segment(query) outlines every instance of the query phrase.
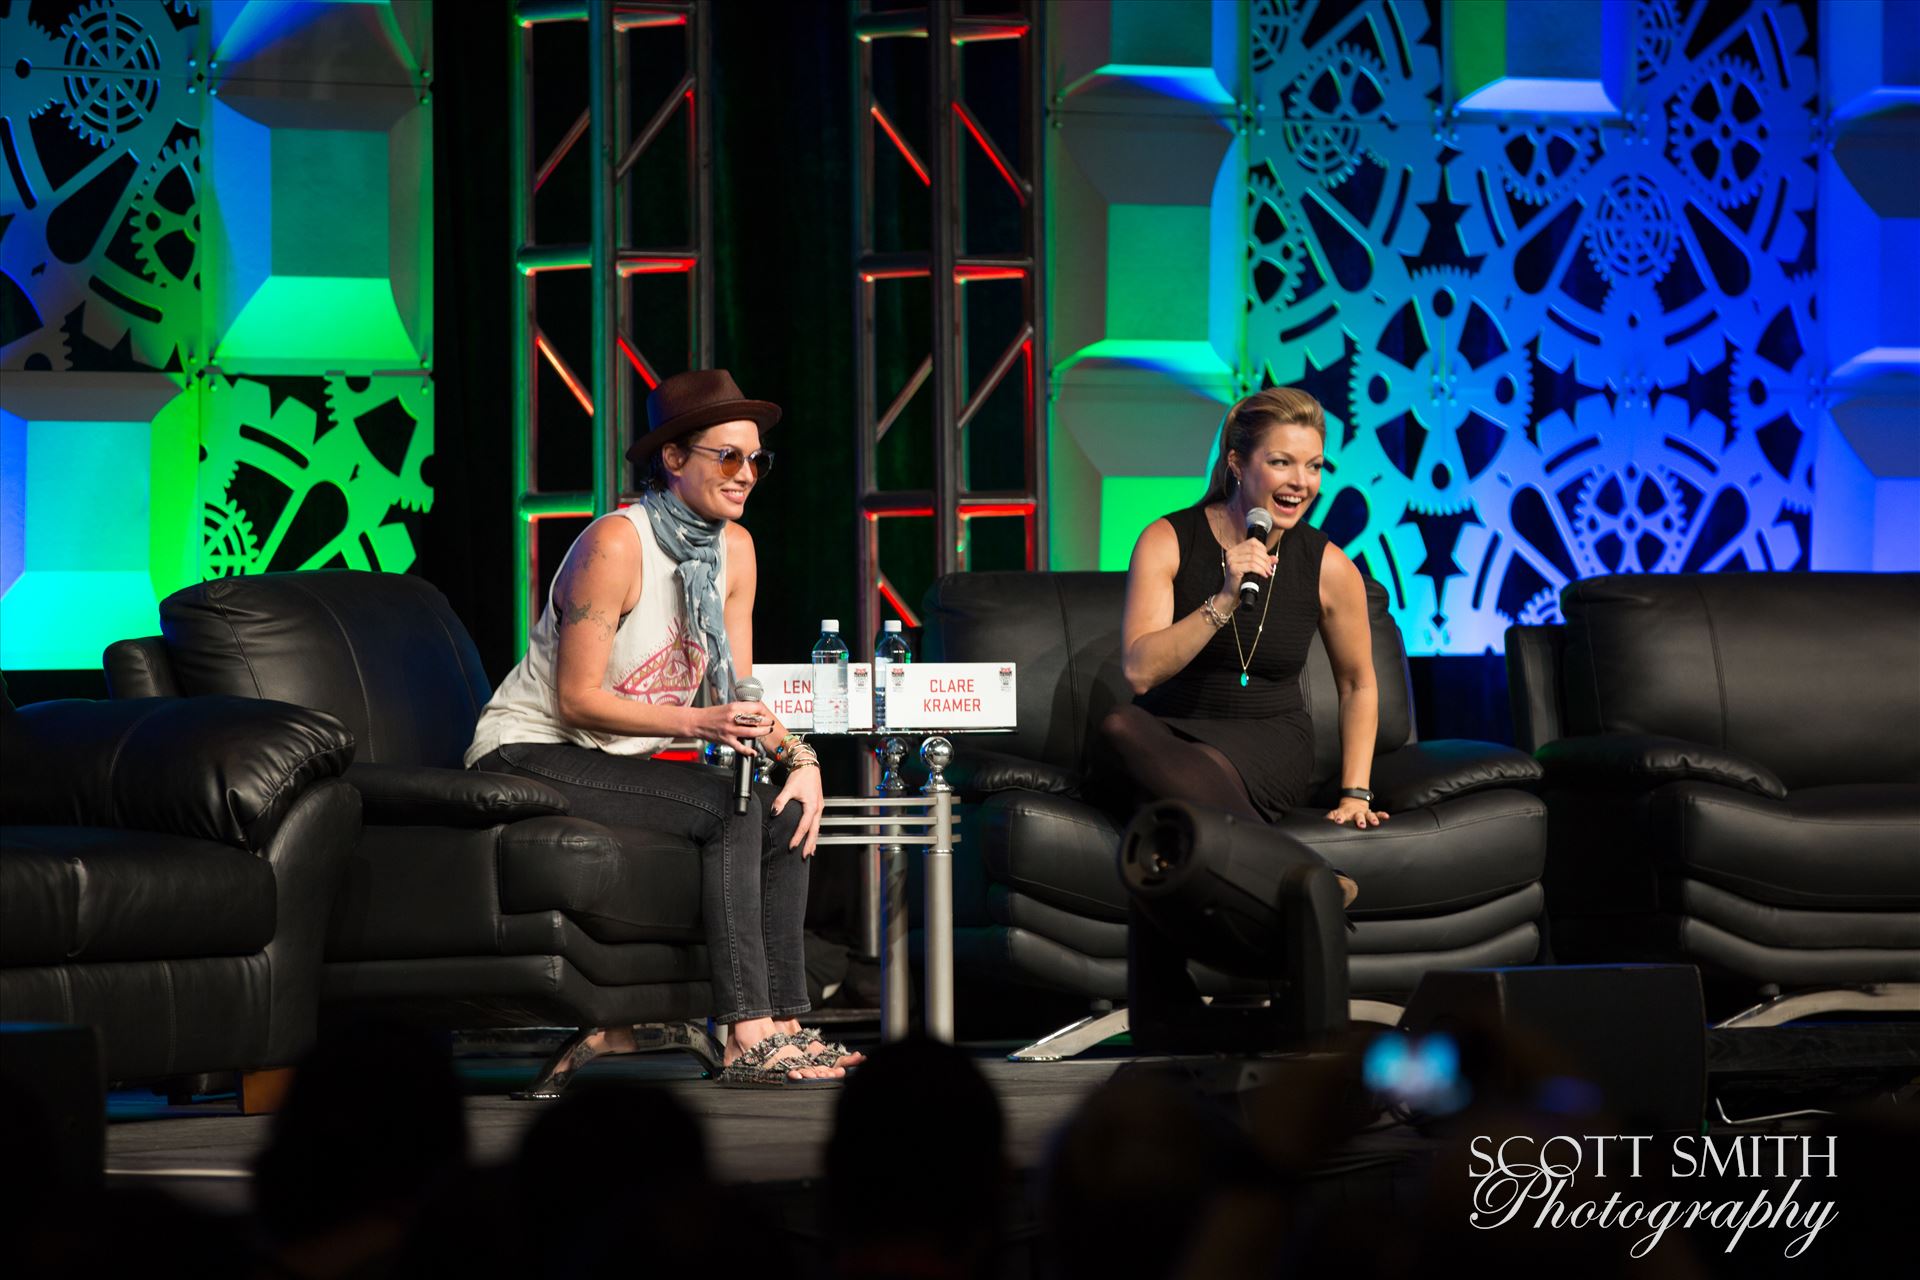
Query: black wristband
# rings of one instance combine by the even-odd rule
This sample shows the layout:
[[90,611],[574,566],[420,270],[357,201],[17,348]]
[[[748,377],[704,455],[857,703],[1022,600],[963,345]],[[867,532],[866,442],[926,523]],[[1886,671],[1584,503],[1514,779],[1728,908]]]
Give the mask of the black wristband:
[[1340,795],[1344,798],[1354,798],[1362,800],[1370,805],[1374,802],[1374,793],[1369,789],[1362,787],[1350,787],[1341,789]]

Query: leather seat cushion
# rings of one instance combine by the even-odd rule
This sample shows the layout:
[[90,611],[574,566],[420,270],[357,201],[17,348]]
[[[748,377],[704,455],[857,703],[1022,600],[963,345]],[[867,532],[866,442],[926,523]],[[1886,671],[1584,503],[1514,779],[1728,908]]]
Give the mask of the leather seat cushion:
[[1327,821],[1324,810],[1294,812],[1276,825],[1351,877],[1360,889],[1351,913],[1358,919],[1453,912],[1514,893],[1540,880],[1544,868],[1547,827],[1546,807],[1539,798],[1523,791],[1502,789],[1468,795],[1429,807],[1395,813],[1380,827],[1363,830]]
[[1105,813],[1079,800],[1052,793],[1013,791],[994,794],[968,816],[967,832],[978,832],[982,860],[989,879],[1047,904],[1086,917],[1124,923],[1128,901],[1118,870],[1119,830]]
[[1686,958],[1759,982],[1776,983],[1784,987],[1861,983],[1920,982],[1920,946],[1894,947],[1863,945],[1840,948],[1773,947],[1742,938],[1699,919],[1683,919],[1678,922],[1678,947]]
[[[1275,825],[1350,875],[1361,888],[1355,918],[1454,912],[1513,893],[1540,880],[1545,859],[1546,811],[1543,801],[1525,792],[1503,789],[1483,792],[1396,814],[1384,826],[1364,831],[1328,822],[1320,810],[1296,812]],[[982,803],[971,829],[979,831],[988,879],[1048,905],[1085,917],[1123,922],[1128,902],[1118,871],[1119,832],[1106,814],[1078,800],[1051,794],[1006,791]]]
[[1687,875],[1754,901],[1785,907],[1838,910],[1914,910],[1920,902],[1920,784],[1864,784],[1803,788],[1778,801],[1710,783],[1682,782],[1663,787],[1652,795],[1648,820],[1653,846],[1671,851]]
[[[1544,894],[1538,883],[1530,883],[1515,892],[1452,913],[1394,918],[1356,918],[1354,931],[1347,938],[1351,957],[1454,951],[1480,945],[1538,920],[1544,906]],[[988,892],[988,915],[991,923],[1049,939],[1091,958],[1126,959],[1129,925],[1080,916],[997,885]]]
[[1684,880],[1676,887],[1682,913],[1749,942],[1769,947],[1832,949],[1869,947],[1920,949],[1920,911],[1855,911],[1794,909],[1759,903],[1700,881]]
[[349,858],[329,924],[328,961],[512,955],[516,945],[505,936],[505,917],[559,911],[576,921],[584,934],[602,943],[701,941],[700,856],[690,843],[634,830],[619,831],[571,817],[545,817],[493,828],[367,827]]
[[8,826],[0,840],[0,962],[10,966],[88,961],[173,959],[255,954],[275,936],[276,888],[272,868],[262,856],[206,839],[94,827]]
[[692,842],[638,828],[606,827],[618,845],[607,843],[578,820],[550,818],[518,822],[504,831],[501,846],[501,898],[503,910],[519,913],[558,910],[575,920],[589,936],[603,943],[703,940],[701,896],[701,855]]

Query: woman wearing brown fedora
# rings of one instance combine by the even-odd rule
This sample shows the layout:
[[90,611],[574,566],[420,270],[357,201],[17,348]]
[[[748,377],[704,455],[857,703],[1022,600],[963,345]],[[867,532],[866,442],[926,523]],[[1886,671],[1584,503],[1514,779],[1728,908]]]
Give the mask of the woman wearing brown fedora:
[[[797,1022],[808,1009],[801,928],[823,801],[817,757],[760,702],[737,700],[734,684],[751,673],[756,566],[753,539],[738,522],[749,494],[774,461],[760,440],[782,415],[777,405],[745,398],[725,370],[703,370],[668,377],[648,397],[649,431],[627,452],[644,476],[643,501],[595,520],[570,547],[521,663],[510,673],[479,718],[467,766],[534,776],[568,794],[575,817],[688,837],[701,849],[703,910],[717,1022],[725,1027],[723,1085],[818,1087],[863,1059]],[[694,738],[740,750],[759,740],[785,774],[779,790],[757,785],[746,815],[735,815],[733,778],[706,765],[649,759],[675,738]]]

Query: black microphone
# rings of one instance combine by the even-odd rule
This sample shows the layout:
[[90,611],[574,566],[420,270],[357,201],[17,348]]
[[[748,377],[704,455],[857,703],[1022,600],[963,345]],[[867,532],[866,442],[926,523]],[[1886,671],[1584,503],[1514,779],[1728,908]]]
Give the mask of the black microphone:
[[[745,750],[736,753],[735,765],[736,775],[736,790],[734,808],[736,815],[744,815],[749,809],[757,744],[748,740]],[[758,681],[750,677],[736,682],[735,697],[737,701],[759,701],[763,695],[763,685]]]
[[[1271,532],[1273,525],[1272,515],[1263,507],[1254,507],[1247,513],[1245,529],[1247,538],[1264,541]],[[1243,577],[1239,587],[1241,606],[1245,607],[1257,599],[1262,589],[1262,580],[1259,576],[1250,574]]]

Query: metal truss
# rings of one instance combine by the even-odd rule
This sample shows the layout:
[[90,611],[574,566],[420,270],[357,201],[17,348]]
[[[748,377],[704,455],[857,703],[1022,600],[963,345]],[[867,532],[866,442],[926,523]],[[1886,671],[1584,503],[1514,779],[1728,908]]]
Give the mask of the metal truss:
[[[628,367],[650,390],[661,379],[654,363],[634,340],[631,276],[678,273],[686,278],[689,317],[685,352],[674,352],[668,372],[710,366],[713,352],[712,83],[708,0],[638,3],[623,0],[518,0],[511,76],[514,291],[513,487],[515,506],[515,642],[522,652],[541,590],[534,522],[545,518],[601,515],[634,496],[625,492],[624,452],[632,440],[636,398],[622,392]],[[623,243],[630,220],[629,177],[635,164],[680,110],[691,113],[685,158],[692,244],[638,248]],[[588,491],[549,491],[540,485],[537,460],[541,422],[538,363],[545,360],[592,421],[592,488]],[[558,23],[584,24],[587,34],[586,95],[581,113],[550,153],[537,159],[533,149],[534,76],[579,74],[536,55],[536,31]],[[592,338],[585,379],[542,329],[538,304],[539,280],[545,273],[582,270],[591,273]],[[541,243],[535,227],[535,196],[584,139],[590,178],[591,225],[586,243]],[[683,31],[684,76],[636,130],[629,93],[630,32],[676,26]]]
[[[855,188],[856,455],[861,512],[857,538],[859,637],[872,635],[888,609],[911,627],[919,618],[880,565],[880,522],[886,518],[932,518],[936,577],[970,567],[970,520],[1017,516],[1025,521],[1025,566],[1031,570],[1047,563],[1046,531],[1037,503],[1045,489],[1044,398],[1044,299],[1042,190],[1036,176],[1041,154],[1043,59],[1038,0],[1019,0],[1013,13],[973,16],[946,0],[874,13],[871,0],[853,0]],[[1024,372],[1024,485],[1013,491],[975,491],[968,481],[967,430],[980,410],[1017,367]],[[963,97],[965,56],[971,45],[1001,41],[1021,42],[1018,113],[1029,174],[1022,174]],[[875,331],[879,287],[891,281],[929,280],[933,317],[931,350],[901,388],[888,388],[884,411]],[[933,198],[930,243],[922,253],[876,252],[876,142],[881,138],[912,170]],[[930,134],[925,161],[875,95],[874,43],[903,40],[924,41]],[[880,488],[877,461],[880,443],[923,389],[932,396],[932,489],[889,492]],[[981,192],[970,192],[962,177],[966,148],[978,148],[1020,204],[1020,250],[1012,256],[983,256],[968,252]],[[1001,353],[977,385],[968,375],[967,349],[972,336],[966,286],[990,281],[1018,281],[1022,295],[1021,322],[1013,333],[984,335]]]

